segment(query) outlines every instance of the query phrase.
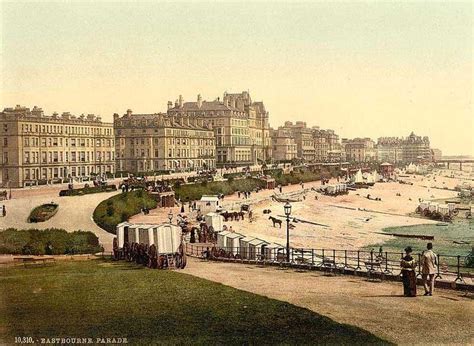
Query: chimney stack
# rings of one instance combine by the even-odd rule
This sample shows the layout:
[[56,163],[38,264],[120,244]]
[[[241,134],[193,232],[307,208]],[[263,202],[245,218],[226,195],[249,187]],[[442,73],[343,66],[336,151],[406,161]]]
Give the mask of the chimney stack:
[[183,106],[183,99],[182,95],[179,95],[179,100],[178,98],[179,102],[179,107],[182,108]]
[[168,101],[167,106],[167,108],[168,110],[172,108],[173,105],[171,101]]
[[202,104],[202,98],[200,94],[198,94],[197,97],[197,104],[198,108],[201,108]]

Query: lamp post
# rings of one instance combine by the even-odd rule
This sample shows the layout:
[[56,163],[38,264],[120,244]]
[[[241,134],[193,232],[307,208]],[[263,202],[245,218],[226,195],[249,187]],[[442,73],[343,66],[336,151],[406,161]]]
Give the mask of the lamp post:
[[173,214],[171,210],[170,211],[168,215],[169,222],[171,225],[172,222]]
[[285,206],[284,204],[284,212],[286,216],[287,226],[287,233],[286,252],[286,258],[288,264],[290,261],[290,253],[289,234],[289,227],[291,211],[292,206],[291,205],[289,202],[286,202]]

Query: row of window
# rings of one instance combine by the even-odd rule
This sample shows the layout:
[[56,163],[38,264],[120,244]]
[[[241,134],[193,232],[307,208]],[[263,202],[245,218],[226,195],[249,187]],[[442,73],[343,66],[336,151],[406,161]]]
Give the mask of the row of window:
[[164,162],[164,167],[160,167],[160,161],[156,160],[157,161],[144,161],[132,162],[133,166],[137,167],[138,171],[158,170],[163,168],[170,169],[194,168],[198,167],[202,167],[204,162],[208,168],[214,168],[215,165],[213,160],[204,160],[198,159],[200,160],[168,160]]
[[[39,152],[31,151],[33,152],[24,152],[23,163],[27,164],[31,164],[40,163],[40,158],[42,163],[47,163],[80,162],[87,162],[94,161],[94,152],[86,152],[82,151],[78,152],[64,152],[60,151],[48,152],[41,152],[41,158]],[[114,155],[113,151],[96,151],[95,154],[95,160],[98,161],[105,160],[109,161],[113,159]]]
[[95,145],[97,147],[114,147],[114,139],[95,139],[97,140],[86,138],[65,138],[63,142],[63,137],[50,137],[46,138],[32,137],[24,137],[24,146],[27,147],[33,146],[34,147],[38,147],[41,141],[41,147],[63,146],[63,143],[67,146],[76,147],[90,147]]
[[36,133],[59,134],[72,134],[95,135],[113,135],[113,128],[94,127],[82,126],[53,125],[22,124],[22,133]]
[[38,169],[40,168],[32,169],[28,168],[24,169],[24,180],[52,179],[57,178],[64,178],[80,176],[88,176],[92,174],[103,173],[113,173],[113,165],[108,165],[106,166],[84,166],[60,167],[46,168]]

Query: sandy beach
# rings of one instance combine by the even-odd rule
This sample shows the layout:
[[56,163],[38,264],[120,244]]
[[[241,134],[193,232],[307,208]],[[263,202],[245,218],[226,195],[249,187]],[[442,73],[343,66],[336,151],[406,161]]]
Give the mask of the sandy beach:
[[[468,179],[468,174],[458,178],[450,178],[452,172],[440,171],[430,177],[415,175],[401,178],[414,185],[395,183],[378,183],[368,189],[359,189],[346,195],[335,197],[325,196],[313,190],[322,186],[319,181],[305,184],[304,189],[299,185],[295,185],[283,187],[283,196],[304,196],[304,201],[292,203],[292,218],[314,222],[326,226],[320,226],[302,222],[291,222],[291,246],[297,247],[357,249],[372,244],[386,241],[392,237],[380,233],[383,228],[433,223],[437,222],[411,215],[417,206],[419,197],[426,200],[452,198],[457,196],[457,192],[449,190]],[[40,188],[13,190],[13,200],[1,201],[7,208],[7,216],[0,219],[0,228],[14,227],[19,228],[43,228],[54,227],[63,228],[68,231],[89,230],[95,233],[107,251],[111,249],[113,235],[99,228],[92,220],[93,209],[103,200],[119,192],[72,197],[58,197],[59,187],[42,187]],[[271,196],[279,192],[275,189],[252,193],[249,199],[239,198],[236,194],[224,197],[223,206],[227,211],[239,210],[241,204],[250,204],[253,212],[253,222],[246,216],[244,221],[230,221],[224,223],[236,232],[281,244],[286,242],[286,224],[283,208],[284,203],[272,201]],[[52,201],[59,204],[58,214],[46,222],[35,224],[27,223],[28,214],[35,206]],[[179,207],[151,210],[149,215],[140,214],[132,217],[130,221],[142,223],[153,223],[168,222],[168,213],[172,211],[176,223],[176,216],[181,212]],[[284,220],[281,227],[273,227],[269,215]],[[186,213],[190,219],[194,220],[195,212],[190,213],[186,205]],[[379,197],[381,201],[370,200],[366,198],[368,193],[372,198]],[[270,214],[263,214],[264,209],[272,210]]]
[[[448,190],[452,189],[461,182],[460,179],[436,176],[435,179],[417,175],[403,178],[407,183],[412,181],[413,185],[392,182],[375,184],[372,188],[353,191],[346,195],[336,197],[324,196],[311,189],[321,187],[320,182],[306,183],[303,190],[300,185],[283,187],[283,196],[306,196],[302,202],[292,202],[292,212],[291,217],[318,223],[327,226],[319,226],[302,222],[290,222],[294,227],[290,230],[291,246],[298,247],[358,249],[371,244],[385,241],[391,237],[380,233],[383,228],[424,224],[434,224],[438,222],[410,215],[417,207],[419,198],[426,200],[452,198],[457,196],[457,192]],[[283,208],[284,203],[272,201],[271,196],[279,191],[275,189],[253,193],[249,199],[239,198],[235,195],[224,197],[223,206],[226,210],[239,210],[241,204],[250,204],[253,212],[253,221],[245,220],[224,222],[228,227],[232,226],[233,231],[246,235],[260,238],[270,242],[285,244],[286,234],[286,224]],[[152,211],[149,215],[138,215],[133,217],[131,221],[147,223],[167,221],[168,208],[164,214],[161,210]],[[272,226],[272,221],[268,219],[269,215],[281,219],[283,223],[281,228]],[[366,198],[368,193],[372,198],[379,197],[381,201],[370,200]],[[179,214],[179,208],[172,208],[173,215]],[[272,210],[270,214],[263,214],[264,209]],[[186,206],[186,214],[190,215]],[[190,214],[191,219],[195,213]]]

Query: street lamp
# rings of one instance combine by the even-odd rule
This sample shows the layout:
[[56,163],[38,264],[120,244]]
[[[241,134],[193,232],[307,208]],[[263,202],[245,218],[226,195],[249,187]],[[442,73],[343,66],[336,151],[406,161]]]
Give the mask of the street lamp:
[[171,210],[170,211],[168,215],[169,222],[171,225],[172,222],[173,214]]
[[289,225],[290,221],[291,209],[292,207],[288,200],[284,206],[284,212],[286,216],[287,226],[287,234],[286,253],[286,258],[288,264],[290,261],[290,253],[289,234]]

